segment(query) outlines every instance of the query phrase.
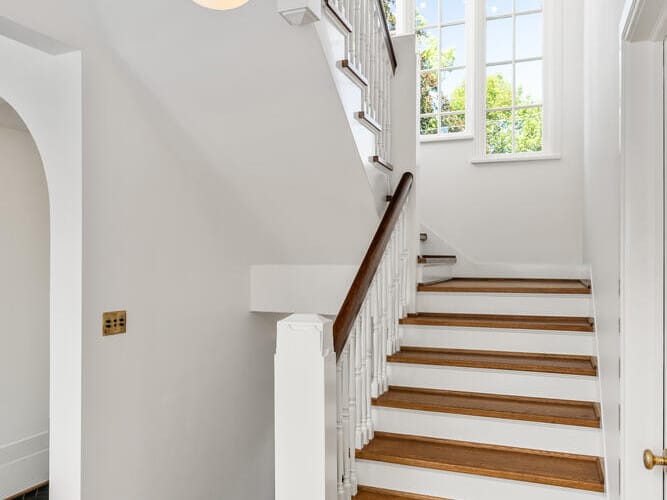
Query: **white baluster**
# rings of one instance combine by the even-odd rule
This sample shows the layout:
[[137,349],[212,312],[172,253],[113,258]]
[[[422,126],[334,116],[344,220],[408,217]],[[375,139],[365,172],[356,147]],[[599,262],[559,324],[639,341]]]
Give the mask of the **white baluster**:
[[374,428],[372,420],[372,401],[371,384],[372,374],[373,354],[371,308],[370,301],[367,297],[367,302],[364,311],[365,343],[365,370],[366,402],[364,415],[365,417],[364,427],[365,433],[364,440],[366,445],[373,437],[374,433]]
[[349,344],[344,348],[342,356],[342,369],[343,381],[342,386],[343,390],[342,397],[343,442],[344,476],[344,483],[345,497],[348,498],[352,496],[352,484],[351,479],[352,475],[351,470],[350,443],[351,439],[350,428],[349,398],[350,382],[350,373],[349,369],[350,363],[350,349]]
[[358,348],[360,352],[361,361],[360,366],[360,378],[361,382],[360,387],[360,409],[359,413],[360,427],[360,441],[356,447],[360,450],[367,442],[368,429],[367,424],[367,408],[368,390],[366,365],[367,361],[367,334],[368,328],[367,321],[368,297],[366,297],[360,313],[359,321],[360,323],[360,336],[358,340]]
[[357,407],[357,399],[356,395],[357,381],[357,371],[356,367],[357,361],[357,352],[356,345],[357,329],[355,323],[350,334],[348,342],[349,355],[348,374],[348,383],[349,385],[348,394],[349,417],[347,431],[349,436],[348,441],[350,464],[350,493],[352,496],[356,495],[356,473],[354,459],[354,450],[356,447]]
[[363,395],[362,384],[362,361],[363,341],[361,337],[362,330],[361,327],[361,317],[358,317],[353,328],[354,334],[354,343],[350,346],[354,353],[354,368],[353,370],[354,380],[354,441],[356,449],[361,449],[362,445],[362,399]]
[[388,261],[386,253],[381,265],[382,266],[381,283],[381,302],[382,306],[381,313],[381,330],[382,336],[381,338],[382,374],[380,382],[380,394],[384,393],[387,389],[387,385],[386,358],[389,354],[388,345],[388,276]]
[[354,12],[352,27],[353,31],[350,35],[353,40],[353,63],[357,68],[361,68],[360,53],[360,46],[363,28],[362,23],[362,15],[361,6],[358,1],[352,0],[353,4],[350,10]]
[[345,450],[343,413],[343,389],[344,385],[343,372],[343,357],[338,362],[336,367],[337,393],[337,475],[337,494],[338,500],[346,500],[344,484],[345,471],[344,454]]
[[401,316],[401,312],[402,292],[400,283],[401,281],[401,257],[400,234],[400,227],[397,227],[394,232],[395,238],[395,245],[394,249],[395,261],[394,286],[394,329],[395,333],[394,338],[394,352],[398,352],[400,348],[399,341],[399,320]]
[[379,287],[378,272],[375,277],[371,287],[371,317],[373,360],[371,387],[371,397],[376,398],[379,396],[379,383],[381,371],[380,338],[380,320]]

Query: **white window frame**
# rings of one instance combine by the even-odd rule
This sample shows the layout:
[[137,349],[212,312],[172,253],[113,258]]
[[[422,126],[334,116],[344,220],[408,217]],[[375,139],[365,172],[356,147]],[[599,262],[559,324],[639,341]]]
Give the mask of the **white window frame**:
[[[563,2],[559,0],[543,0],[543,100],[542,104],[543,116],[543,146],[541,152],[487,154],[486,149],[486,0],[469,0],[466,13],[467,49],[466,132],[450,134],[424,135],[419,136],[421,142],[428,142],[462,140],[473,140],[473,156],[472,163],[484,163],[560,159],[562,133],[562,115],[563,63],[562,56],[563,34]],[[414,14],[417,0],[397,0],[397,33],[415,33]]]
[[560,159],[562,128],[562,113],[559,105],[562,101],[563,74],[562,53],[562,12],[563,8],[561,0],[543,0],[542,12],[543,16],[543,100],[542,104],[543,126],[543,140],[542,151],[538,152],[506,153],[488,154],[486,150],[486,76],[487,72],[486,55],[486,0],[474,0],[475,10],[475,70],[474,110],[476,124],[474,146],[475,153],[472,163],[485,163],[543,159]]
[[[474,10],[471,6],[472,2],[468,1],[467,3],[464,21],[466,46],[465,76],[466,86],[466,100],[464,113],[465,117],[465,131],[443,134],[419,135],[420,141],[425,142],[460,140],[469,140],[474,138],[475,123],[474,102],[473,96],[475,65],[474,57],[475,47],[474,31],[472,27],[475,21]],[[404,26],[411,26],[411,33],[416,33],[415,20],[416,0],[397,0],[397,18],[400,12]],[[438,0],[438,26],[437,24],[439,47],[441,47],[442,29],[453,24],[449,23],[442,23],[441,0]],[[442,72],[450,68],[438,68],[438,92],[440,92],[440,80]],[[398,4],[411,5],[412,9],[399,9]],[[418,110],[419,123],[418,130],[421,130],[421,109]],[[422,71],[421,67],[418,67],[418,85]],[[425,29],[433,29],[432,25]],[[453,112],[449,114],[462,114]],[[436,116],[441,117],[440,112]],[[412,24],[407,24],[408,20]],[[399,24],[397,19],[397,28]]]

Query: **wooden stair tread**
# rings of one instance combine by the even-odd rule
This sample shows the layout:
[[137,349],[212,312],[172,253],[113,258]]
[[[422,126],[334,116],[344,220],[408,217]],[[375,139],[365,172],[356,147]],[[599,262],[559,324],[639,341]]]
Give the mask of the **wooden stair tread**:
[[485,314],[432,313],[418,313],[410,314],[405,318],[400,320],[400,324],[410,325],[445,326],[489,328],[518,329],[594,332],[593,319],[584,317],[544,316],[532,316]]
[[419,285],[418,290],[426,292],[465,292],[488,293],[522,293],[545,294],[591,294],[591,289],[580,280],[566,279],[514,279],[492,278],[455,278],[439,282]]
[[456,255],[418,255],[417,260],[418,264],[427,264],[432,263],[430,264],[447,263],[456,263],[457,259]]
[[388,362],[478,368],[523,371],[593,376],[597,376],[597,365],[596,358],[589,356],[565,355],[532,353],[454,349],[450,349],[404,346],[399,352],[388,357]]
[[562,400],[466,392],[415,388],[391,386],[387,392],[372,402],[375,406],[467,415],[578,426],[600,428],[600,413],[599,404],[594,402]]
[[446,499],[437,497],[419,495],[411,493],[401,492],[377,488],[363,486],[359,486],[357,495],[352,499],[359,500],[448,500]]
[[373,440],[362,450],[357,451],[356,459],[369,460],[492,477],[537,483],[600,492],[604,492],[604,478],[601,458],[597,457],[508,447],[396,434],[376,432]]

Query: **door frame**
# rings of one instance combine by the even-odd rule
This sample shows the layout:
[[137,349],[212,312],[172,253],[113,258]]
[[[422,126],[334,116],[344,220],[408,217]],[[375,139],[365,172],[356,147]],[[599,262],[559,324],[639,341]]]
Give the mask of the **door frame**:
[[[620,426],[620,459],[617,470],[611,463],[608,471],[620,474],[620,492],[610,492],[610,498],[663,500],[665,491],[661,469],[647,471],[642,465],[642,450],[648,447],[659,453],[664,447],[665,357],[664,304],[665,270],[665,152],[664,39],[667,34],[667,8],[662,0],[627,0],[620,29],[621,42],[621,125],[620,136],[622,160],[621,189],[621,221],[620,344],[619,380],[621,385]],[[605,432],[617,432],[606,428]]]

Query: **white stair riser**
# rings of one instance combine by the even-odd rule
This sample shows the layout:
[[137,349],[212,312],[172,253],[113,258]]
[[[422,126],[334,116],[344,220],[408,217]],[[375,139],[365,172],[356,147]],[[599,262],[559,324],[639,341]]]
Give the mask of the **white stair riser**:
[[442,413],[380,407],[373,407],[375,430],[386,432],[474,442],[506,446],[599,456],[603,455],[601,429],[561,425]]
[[491,350],[517,352],[533,352],[561,354],[595,355],[595,334],[580,332],[556,332],[541,330],[497,329],[444,327],[409,325],[400,326],[401,344],[409,346],[464,349]]
[[596,377],[502,370],[498,370],[398,363],[389,363],[389,384],[398,386],[499,394],[588,401],[599,401],[598,381]]
[[417,267],[417,283],[424,283],[451,278],[453,265],[449,264],[432,265],[419,264]]
[[491,478],[469,474],[464,474],[364,460],[357,460],[357,467],[360,484],[400,491],[407,491],[425,495],[462,500],[603,500],[607,496],[603,493],[599,493],[524,482]]
[[592,313],[592,303],[590,295],[557,294],[469,293],[419,292],[417,296],[417,311],[422,312],[448,313],[491,314],[526,315],[565,316],[590,317]]

